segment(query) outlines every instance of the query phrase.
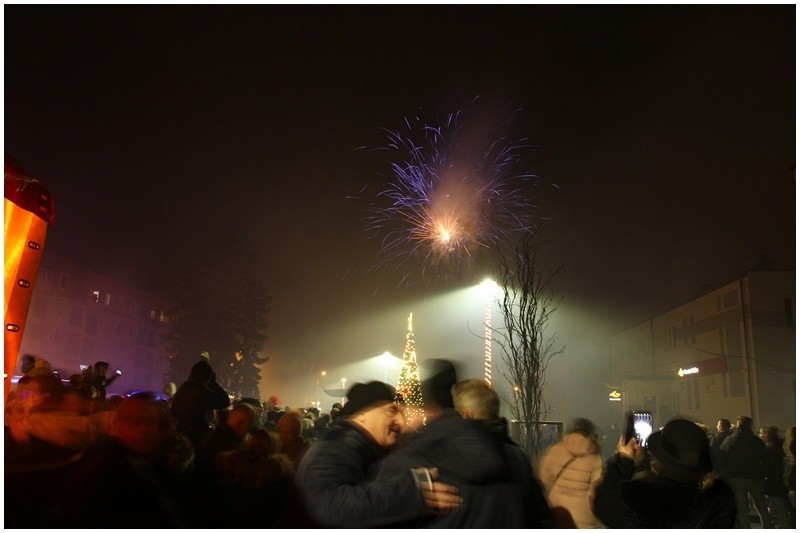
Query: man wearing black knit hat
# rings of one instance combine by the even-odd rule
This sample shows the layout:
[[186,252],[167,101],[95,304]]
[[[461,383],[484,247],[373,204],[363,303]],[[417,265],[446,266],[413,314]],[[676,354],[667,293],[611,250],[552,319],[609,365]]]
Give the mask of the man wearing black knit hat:
[[461,502],[453,487],[435,481],[437,474],[436,469],[406,469],[380,481],[373,481],[375,468],[396,443],[403,422],[401,408],[394,402],[395,390],[383,382],[355,383],[347,393],[348,400],[341,411],[341,415],[328,431],[310,447],[299,465],[294,481],[299,502],[291,502],[284,523],[284,527],[350,527],[359,528],[378,527],[409,520],[435,512],[446,512],[458,506]]

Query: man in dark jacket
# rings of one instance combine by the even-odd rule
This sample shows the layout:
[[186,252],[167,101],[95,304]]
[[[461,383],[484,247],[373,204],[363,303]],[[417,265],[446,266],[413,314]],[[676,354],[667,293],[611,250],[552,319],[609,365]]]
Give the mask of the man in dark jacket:
[[[459,505],[460,501],[453,487],[435,481],[436,470],[418,470],[416,474],[409,468],[381,480],[374,480],[374,471],[380,461],[396,443],[403,422],[401,408],[393,402],[395,393],[391,386],[375,381],[366,384],[355,383],[348,392],[348,399],[341,416],[328,432],[310,447],[300,463],[294,481],[300,505],[290,504],[290,513],[302,513],[310,523],[304,523],[299,516],[287,516],[285,522],[286,527],[337,527],[368,528],[390,525],[434,512],[445,512]],[[423,476],[427,482],[420,483],[416,480]]]
[[764,487],[765,470],[764,472],[765,443],[752,432],[752,418],[745,416],[740,416],[737,420],[735,432],[724,440],[720,448],[724,466],[730,476],[730,485],[735,495],[737,504],[737,520],[740,528],[751,528],[750,522],[748,494],[752,499],[760,518],[763,528],[772,528],[772,523],[766,507]]
[[96,391],[97,410],[105,410],[106,406],[107,388],[110,385],[121,375],[120,371],[115,372],[111,377],[107,377],[107,373],[109,365],[106,361],[97,361],[94,365],[94,372],[92,378],[92,385]]
[[715,473],[719,479],[729,483],[729,475],[725,468],[720,448],[725,439],[732,434],[731,429],[731,421],[725,418],[721,418],[718,422],[716,427],[717,431],[710,439],[709,453],[711,457]]
[[468,379],[457,382],[452,391],[454,408],[465,419],[476,420],[486,424],[494,438],[501,442],[507,467],[512,477],[508,482],[492,484],[487,487],[490,501],[495,499],[504,502],[506,516],[499,524],[507,524],[507,527],[519,527],[529,529],[548,529],[554,527],[552,515],[541,486],[534,477],[531,462],[525,453],[508,435],[507,421],[499,416],[500,402],[499,395],[482,379]]
[[180,386],[172,399],[171,408],[176,420],[177,431],[188,438],[197,449],[205,436],[213,430],[213,410],[228,409],[231,401],[226,391],[217,383],[215,374],[209,363],[205,360],[200,360],[192,367],[189,378]]
[[401,528],[438,527],[445,528],[504,528],[525,526],[521,509],[511,510],[501,498],[500,484],[509,484],[512,480],[505,460],[502,444],[493,436],[486,425],[476,420],[465,420],[454,408],[451,389],[457,380],[455,367],[448,361],[437,359],[427,359],[420,364],[422,396],[425,409],[426,425],[384,461],[378,475],[378,480],[405,471],[414,466],[437,467],[442,481],[456,486],[464,502],[459,508],[445,515],[423,517],[414,521],[392,525]]

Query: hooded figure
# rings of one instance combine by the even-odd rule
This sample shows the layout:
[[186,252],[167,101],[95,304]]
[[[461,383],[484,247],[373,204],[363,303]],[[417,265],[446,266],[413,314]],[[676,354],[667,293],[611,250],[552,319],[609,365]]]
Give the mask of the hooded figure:
[[230,404],[230,399],[226,391],[217,384],[214,371],[206,360],[200,360],[192,367],[189,378],[182,384],[172,398],[170,406],[176,420],[177,432],[189,438],[197,449],[205,436],[213,430],[213,410],[227,409]]

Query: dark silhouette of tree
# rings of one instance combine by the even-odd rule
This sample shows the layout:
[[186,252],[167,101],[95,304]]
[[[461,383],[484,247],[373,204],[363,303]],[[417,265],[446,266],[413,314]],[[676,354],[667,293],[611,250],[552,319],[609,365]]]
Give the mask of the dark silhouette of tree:
[[536,423],[545,421],[551,409],[544,403],[543,392],[546,382],[547,369],[551,359],[565,352],[565,346],[558,344],[558,337],[547,332],[547,327],[552,315],[558,308],[561,298],[556,294],[552,283],[555,276],[563,271],[563,265],[551,269],[545,262],[542,251],[546,243],[533,233],[523,236],[512,248],[496,253],[497,280],[502,292],[498,302],[504,324],[498,328],[491,328],[501,353],[501,358],[506,368],[501,374],[509,384],[511,389],[510,397],[503,397],[514,417],[519,421],[520,435],[520,444],[529,456],[539,455],[544,445],[543,435]]
[[260,254],[246,245],[237,224],[229,222],[208,236],[203,250],[189,261],[181,273],[176,300],[182,302],[170,311],[170,329],[167,349],[170,356],[170,379],[179,384],[186,379],[192,366],[206,355],[217,376],[217,382],[227,391],[238,397],[259,397],[260,366],[269,359],[260,354],[267,338],[269,298],[266,286],[249,272],[249,265],[253,265]]

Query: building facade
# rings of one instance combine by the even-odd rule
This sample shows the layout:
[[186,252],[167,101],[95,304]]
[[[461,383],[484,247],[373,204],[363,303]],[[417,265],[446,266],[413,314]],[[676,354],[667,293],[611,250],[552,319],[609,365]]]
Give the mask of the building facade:
[[[20,348],[20,355],[30,353],[48,360],[64,379],[81,371],[81,365],[92,365],[99,360],[109,362],[109,374],[119,368],[123,373],[109,386],[108,395],[124,394],[136,391],[150,391],[160,394],[167,379],[169,363],[164,337],[168,324],[167,310],[173,305],[168,301],[124,283],[94,272],[83,265],[47,251],[43,256],[34,287],[23,338]],[[19,360],[15,374],[19,374]]]
[[671,417],[679,414],[705,424],[712,430],[720,418],[736,419],[740,414],[750,416],[756,425],[774,425],[783,430],[796,423],[795,283],[795,271],[765,271],[747,271],[739,280],[726,285],[616,335],[611,340],[612,380],[620,396],[620,414],[627,410],[648,410],[654,415],[654,427],[660,427]]

